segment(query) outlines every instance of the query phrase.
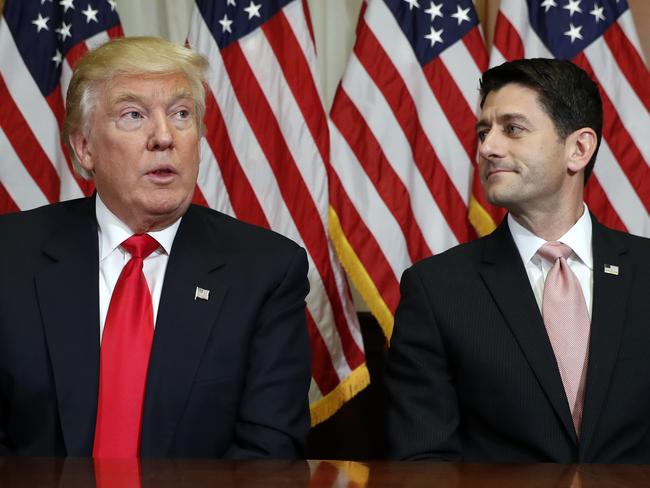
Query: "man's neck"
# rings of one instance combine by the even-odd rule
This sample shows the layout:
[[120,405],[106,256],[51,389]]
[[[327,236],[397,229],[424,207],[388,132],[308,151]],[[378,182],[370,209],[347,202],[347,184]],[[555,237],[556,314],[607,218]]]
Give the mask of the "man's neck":
[[554,241],[558,239],[571,229],[580,218],[584,211],[584,205],[581,201],[579,205],[562,211],[550,212],[538,212],[520,213],[515,210],[509,212],[513,218],[521,225],[539,237],[547,241]]

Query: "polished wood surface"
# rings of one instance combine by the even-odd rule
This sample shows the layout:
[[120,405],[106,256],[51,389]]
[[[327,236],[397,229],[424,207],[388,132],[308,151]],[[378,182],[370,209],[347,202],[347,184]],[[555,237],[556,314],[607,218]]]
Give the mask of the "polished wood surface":
[[616,465],[567,465],[545,464],[514,465],[463,464],[420,462],[386,462],[376,461],[364,463],[345,461],[249,461],[181,460],[105,461],[99,466],[89,459],[0,458],[0,486],[4,488],[27,487],[84,487],[117,488],[158,487],[162,488],[207,487],[306,487],[310,488],[341,487],[357,488],[368,487],[491,487],[498,488],[521,487],[531,488],[562,487],[580,488],[601,487],[650,487],[650,466]]

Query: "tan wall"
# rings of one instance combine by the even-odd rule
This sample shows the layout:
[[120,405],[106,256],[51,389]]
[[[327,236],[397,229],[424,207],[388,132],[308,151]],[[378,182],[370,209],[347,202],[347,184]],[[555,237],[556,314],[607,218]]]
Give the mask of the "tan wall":
[[[633,15],[647,66],[650,66],[650,1],[646,0],[627,0]],[[476,8],[484,29],[488,46],[491,46],[493,37],[495,23],[498,10],[500,4],[500,0],[476,0]]]

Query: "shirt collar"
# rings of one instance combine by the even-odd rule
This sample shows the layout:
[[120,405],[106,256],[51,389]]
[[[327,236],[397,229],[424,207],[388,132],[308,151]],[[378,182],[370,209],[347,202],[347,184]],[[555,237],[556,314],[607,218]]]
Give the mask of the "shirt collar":
[[[101,199],[98,193],[96,193],[96,216],[98,225],[99,241],[99,258],[100,262],[113,252],[125,240],[134,234],[129,227],[110,211]],[[154,238],[162,248],[162,252],[159,247],[156,253],[164,252],[169,256],[173,242],[181,221],[182,217],[173,222],[173,224],[162,230],[148,232],[147,234]]]
[[[593,270],[592,231],[592,224],[589,212],[585,203],[582,215],[574,225],[562,236],[557,240],[567,245],[572,249],[574,254],[589,268]],[[521,225],[508,213],[507,219],[507,223],[523,262],[527,263],[533,258],[541,246],[547,242],[530,231]]]

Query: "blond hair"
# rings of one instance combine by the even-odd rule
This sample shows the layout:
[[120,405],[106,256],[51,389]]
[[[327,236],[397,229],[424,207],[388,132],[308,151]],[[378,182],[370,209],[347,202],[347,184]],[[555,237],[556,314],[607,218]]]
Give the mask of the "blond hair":
[[101,85],[111,81],[116,76],[160,75],[182,73],[189,81],[195,105],[196,120],[200,133],[203,133],[203,117],[205,113],[205,88],[207,71],[209,64],[206,58],[190,49],[156,37],[125,37],[111,40],[90,52],[81,59],[75,69],[68,87],[66,102],[66,111],[63,126],[63,138],[70,152],[74,169],[83,179],[91,179],[93,175],[80,165],[70,144],[70,135],[81,131],[87,134],[92,122],[92,115],[97,103],[97,96]]

